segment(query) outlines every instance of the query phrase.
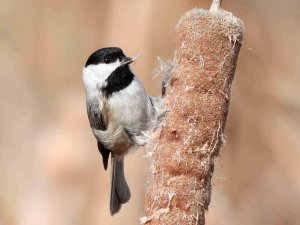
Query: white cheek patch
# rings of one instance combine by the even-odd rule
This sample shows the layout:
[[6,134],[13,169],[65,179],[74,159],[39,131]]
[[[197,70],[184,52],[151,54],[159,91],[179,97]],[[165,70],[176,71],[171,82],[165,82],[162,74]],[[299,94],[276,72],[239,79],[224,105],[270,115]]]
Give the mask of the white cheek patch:
[[83,82],[85,86],[88,91],[97,88],[97,86],[101,86],[105,85],[105,80],[110,76],[112,72],[118,68],[121,64],[121,63],[118,59],[116,62],[108,64],[101,63],[97,65],[90,65],[84,68],[83,69],[82,75],[83,77]]

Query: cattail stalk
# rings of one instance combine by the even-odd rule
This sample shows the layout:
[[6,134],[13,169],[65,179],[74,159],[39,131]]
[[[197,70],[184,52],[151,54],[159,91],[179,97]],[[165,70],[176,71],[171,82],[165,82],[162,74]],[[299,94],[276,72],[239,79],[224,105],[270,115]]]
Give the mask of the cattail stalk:
[[224,129],[230,101],[230,90],[243,37],[243,25],[241,20],[235,17],[230,13],[219,8],[221,0],[214,0],[210,10],[195,8],[185,14],[179,21],[176,27],[176,66],[169,74],[170,78],[165,97],[165,105],[168,112],[165,120],[160,129],[156,132],[155,143],[149,152],[151,160],[151,173],[148,183],[146,199],[146,216],[141,219],[141,224],[154,225],[190,224],[205,225],[205,212],[208,208],[211,196],[211,180],[214,168],[214,162],[224,141]]

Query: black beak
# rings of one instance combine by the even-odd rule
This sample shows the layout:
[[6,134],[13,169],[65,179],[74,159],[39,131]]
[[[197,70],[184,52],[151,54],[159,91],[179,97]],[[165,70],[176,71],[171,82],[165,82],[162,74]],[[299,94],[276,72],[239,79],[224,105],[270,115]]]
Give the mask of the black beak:
[[122,60],[122,65],[127,65],[133,62],[133,59],[129,57],[124,57]]

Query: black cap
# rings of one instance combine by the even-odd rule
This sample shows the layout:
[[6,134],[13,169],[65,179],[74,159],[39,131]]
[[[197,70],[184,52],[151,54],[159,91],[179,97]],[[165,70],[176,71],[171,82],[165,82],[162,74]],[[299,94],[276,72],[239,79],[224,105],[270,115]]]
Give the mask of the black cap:
[[91,54],[86,63],[85,66],[86,67],[90,65],[96,65],[100,63],[104,63],[107,64],[115,62],[118,58],[121,61],[125,56],[121,48],[115,47],[106,47],[108,48],[103,48],[96,51],[92,54]]

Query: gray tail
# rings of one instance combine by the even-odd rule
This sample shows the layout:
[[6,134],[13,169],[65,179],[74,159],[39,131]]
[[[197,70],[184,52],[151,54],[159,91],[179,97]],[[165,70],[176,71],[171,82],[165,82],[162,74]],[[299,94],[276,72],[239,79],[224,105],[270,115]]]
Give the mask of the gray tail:
[[111,215],[113,215],[118,212],[120,211],[121,205],[129,201],[129,200],[131,196],[130,190],[124,176],[124,159],[117,161],[113,156],[112,161],[112,167],[111,186],[110,207],[110,211]]

